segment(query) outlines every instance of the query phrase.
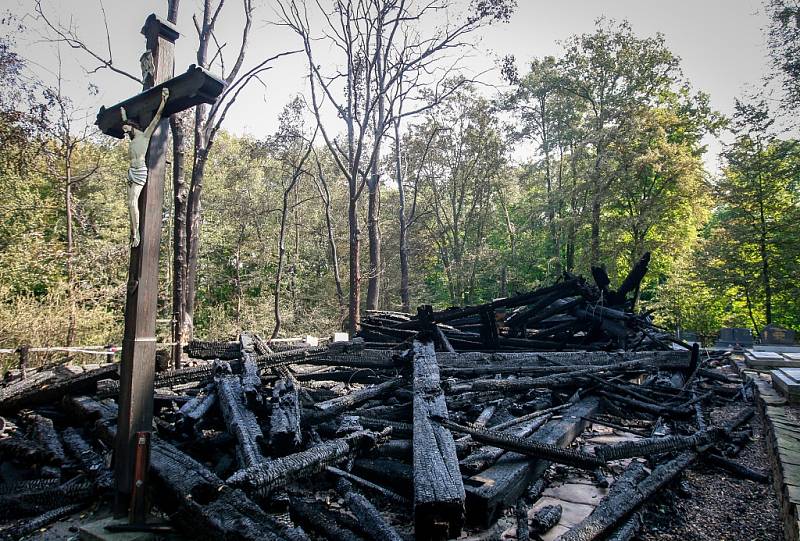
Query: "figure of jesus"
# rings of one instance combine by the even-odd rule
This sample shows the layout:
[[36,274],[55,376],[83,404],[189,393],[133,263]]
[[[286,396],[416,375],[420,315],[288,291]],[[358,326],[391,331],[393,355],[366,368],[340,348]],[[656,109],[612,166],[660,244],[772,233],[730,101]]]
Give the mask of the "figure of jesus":
[[122,129],[130,138],[129,153],[130,164],[128,174],[128,202],[130,218],[131,238],[131,247],[135,248],[140,244],[139,223],[139,214],[138,201],[147,179],[148,171],[145,159],[151,137],[159,122],[170,91],[165,87],[162,91],[161,102],[151,122],[143,132],[136,123],[128,119],[124,107],[121,108],[121,115],[123,124]]

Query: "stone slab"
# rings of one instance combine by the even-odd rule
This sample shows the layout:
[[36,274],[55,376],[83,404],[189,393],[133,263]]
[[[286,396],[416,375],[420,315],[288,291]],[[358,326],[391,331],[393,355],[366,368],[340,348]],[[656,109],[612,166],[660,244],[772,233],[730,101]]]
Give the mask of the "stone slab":
[[784,359],[780,353],[772,351],[757,351],[747,350],[746,356],[761,360],[776,359]]

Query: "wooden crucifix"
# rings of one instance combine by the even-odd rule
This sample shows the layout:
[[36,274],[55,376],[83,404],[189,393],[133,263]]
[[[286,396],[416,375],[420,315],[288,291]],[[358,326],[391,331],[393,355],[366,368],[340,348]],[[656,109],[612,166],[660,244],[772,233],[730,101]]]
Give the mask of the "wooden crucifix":
[[[192,65],[186,73],[174,77],[174,43],[179,35],[173,25],[153,14],[148,17],[142,30],[146,40],[146,52],[141,58],[145,91],[109,108],[102,107],[97,117],[97,124],[103,133],[121,138],[131,129],[123,126],[132,120],[141,132],[147,132],[146,171],[138,171],[139,180],[144,180],[140,196],[137,189],[139,218],[138,229],[140,242],[131,244],[122,357],[120,368],[119,418],[115,447],[115,514],[123,517],[129,509],[134,481],[136,433],[151,431],[152,427],[156,340],[156,326],[159,256],[163,199],[169,132],[168,116],[201,103],[214,103],[224,88],[224,82],[198,67]],[[144,517],[138,513],[130,519],[139,523]],[[136,161],[136,152],[131,149],[131,162]]]

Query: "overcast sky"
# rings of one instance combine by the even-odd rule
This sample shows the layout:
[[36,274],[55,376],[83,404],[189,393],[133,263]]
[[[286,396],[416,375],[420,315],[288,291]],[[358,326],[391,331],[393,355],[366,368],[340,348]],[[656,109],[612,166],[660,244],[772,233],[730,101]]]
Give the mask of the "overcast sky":
[[[519,0],[519,6],[511,22],[483,30],[478,48],[469,63],[470,68],[479,72],[493,65],[494,60],[507,54],[514,54],[522,71],[529,60],[534,57],[560,53],[558,42],[573,34],[592,31],[596,18],[628,19],[637,34],[644,36],[662,32],[670,49],[682,59],[682,70],[694,88],[710,93],[712,106],[723,113],[731,113],[734,98],[759,85],[768,70],[764,33],[765,20],[760,0]],[[227,117],[224,126],[228,131],[264,136],[276,130],[278,114],[285,103],[306,85],[303,59],[299,55],[279,60],[264,78],[267,88],[256,84],[243,93]],[[78,64],[90,69],[96,66],[87,55],[62,46],[61,54],[67,81],[65,86],[70,96],[91,114],[102,104],[111,105],[136,93],[138,89],[133,81],[105,70],[89,75]],[[153,12],[165,16],[167,0],[104,0],[115,64],[136,74],[144,42],[139,30],[147,15]],[[99,0],[44,0],[46,13],[65,24],[71,22],[91,46],[100,51],[107,49]],[[41,24],[34,19],[33,0],[4,0],[13,13],[25,19],[30,31],[15,37],[20,51],[43,78],[52,80],[57,63],[54,45],[39,40]],[[276,20],[273,1],[253,0],[257,7],[248,58],[249,66],[270,55],[299,46],[293,35],[269,23]],[[197,40],[190,14],[200,11],[201,0],[182,0],[178,26],[181,36],[176,45],[176,74],[194,61]],[[226,42],[227,62],[232,63],[241,30],[241,0],[228,0],[218,27],[219,41]],[[483,76],[488,83],[500,83],[499,74],[492,72]],[[710,142],[712,154],[706,162],[711,166],[720,147]],[[98,87],[99,93],[93,96],[87,89],[90,82]]]

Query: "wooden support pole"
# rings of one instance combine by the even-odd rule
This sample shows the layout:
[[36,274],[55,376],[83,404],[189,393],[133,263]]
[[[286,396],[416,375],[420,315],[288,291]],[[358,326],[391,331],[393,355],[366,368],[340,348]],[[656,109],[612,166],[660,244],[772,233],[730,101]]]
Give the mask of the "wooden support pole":
[[[140,246],[131,249],[125,317],[125,326],[120,375],[119,418],[115,449],[115,479],[116,485],[115,512],[119,517],[127,514],[132,490],[134,459],[134,440],[136,432],[152,430],[153,400],[156,342],[155,333],[158,285],[158,268],[163,198],[169,131],[168,118],[162,118],[151,138],[146,159],[148,178],[140,197]],[[174,75],[174,43],[179,35],[173,26],[154,15],[149,15],[142,30],[147,42],[146,48],[152,52],[155,66],[154,84],[162,83]]]

